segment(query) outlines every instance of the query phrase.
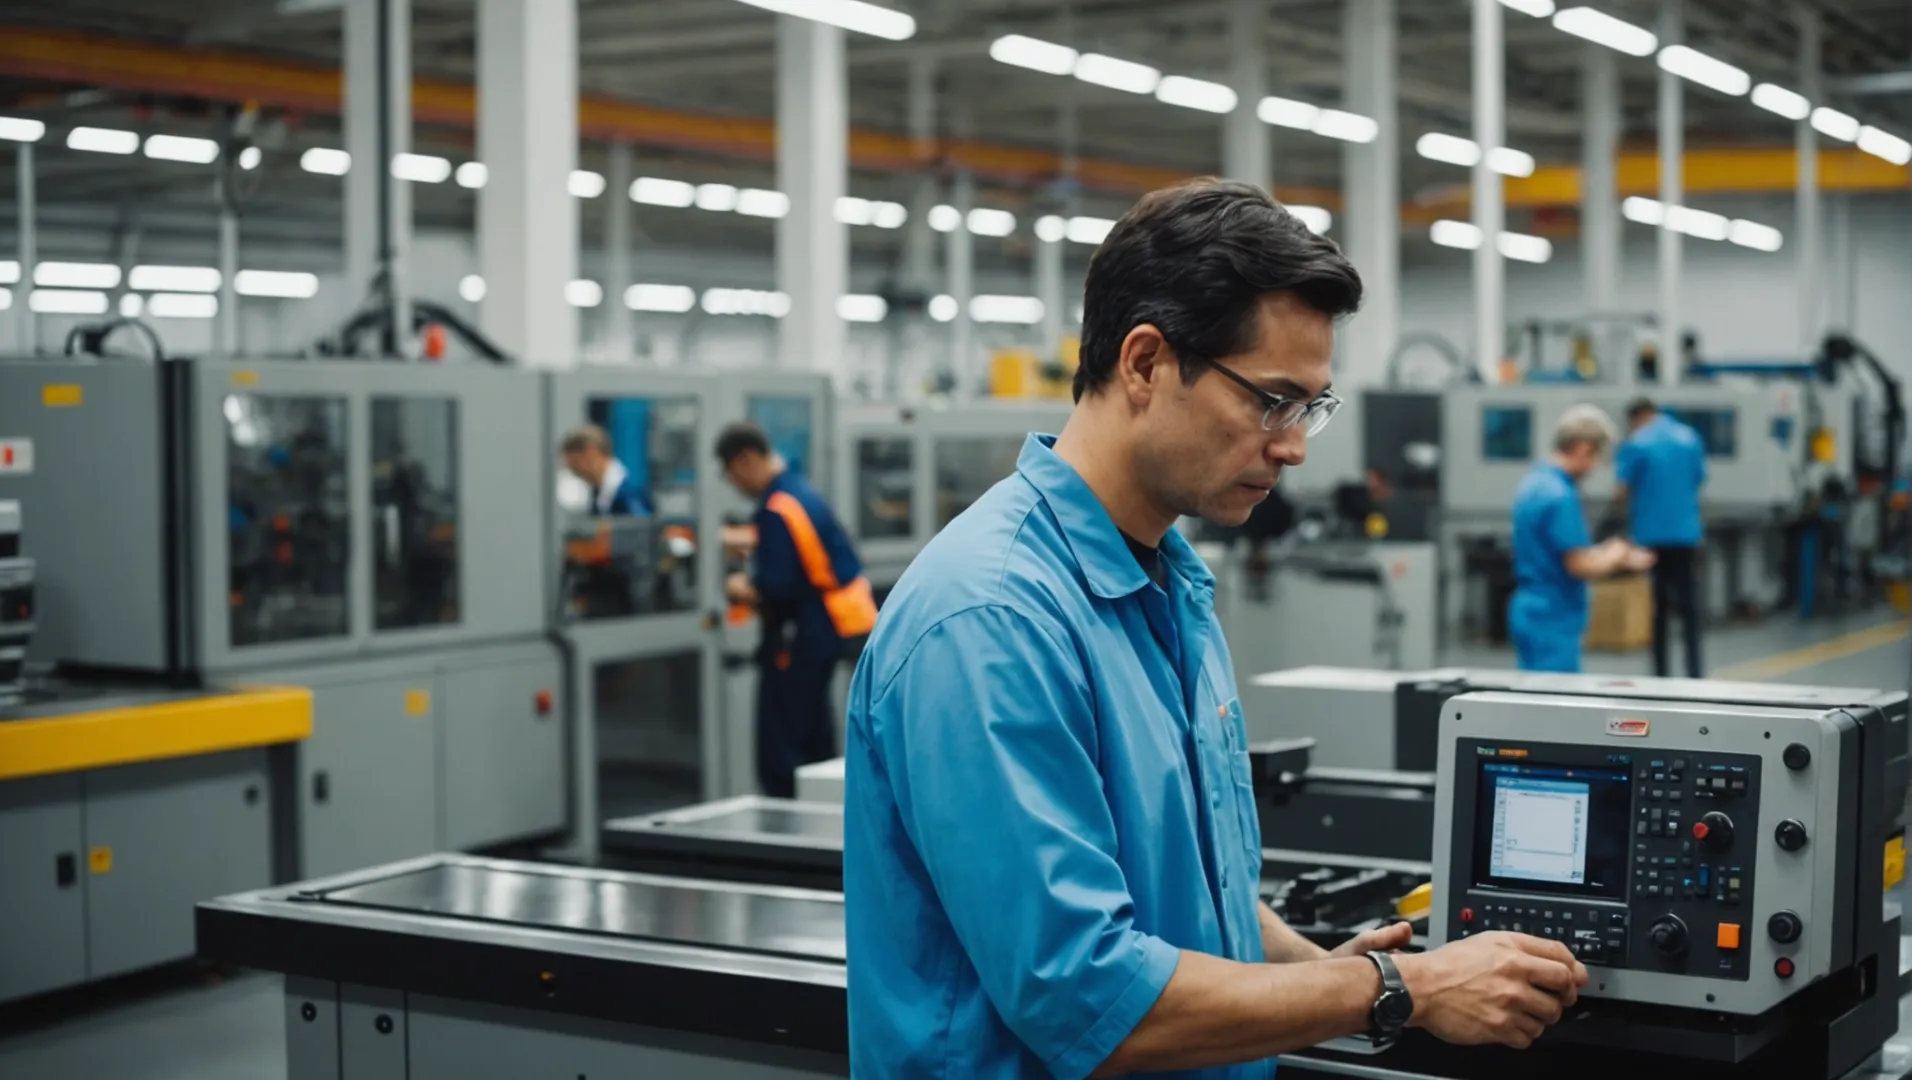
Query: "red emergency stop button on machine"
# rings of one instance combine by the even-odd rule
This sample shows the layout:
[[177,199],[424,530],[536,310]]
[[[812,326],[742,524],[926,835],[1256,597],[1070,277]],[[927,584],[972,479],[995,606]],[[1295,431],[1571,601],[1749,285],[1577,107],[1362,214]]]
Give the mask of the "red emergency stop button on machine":
[[540,689],[534,696],[534,705],[537,716],[549,716],[553,707],[553,696],[551,691],[547,689]]
[[1695,822],[1692,828],[1692,835],[1694,839],[1701,840],[1705,840],[1711,831],[1706,821]]
[[1462,908],[1459,913],[1459,919],[1462,924],[1470,924],[1474,919],[1474,912],[1472,908]]
[[1775,960],[1774,968],[1775,974],[1782,979],[1789,979],[1794,975],[1795,969],[1793,961],[1785,956]]

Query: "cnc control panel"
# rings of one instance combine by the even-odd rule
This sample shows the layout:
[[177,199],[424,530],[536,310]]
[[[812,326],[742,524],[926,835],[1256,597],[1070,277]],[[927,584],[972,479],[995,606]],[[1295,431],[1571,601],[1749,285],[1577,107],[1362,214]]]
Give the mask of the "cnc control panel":
[[1850,766],[1858,726],[1838,711],[1494,693],[1463,694],[1444,705],[1437,789],[1435,898],[1429,937],[1438,943],[1492,931],[1515,931],[1561,942],[1591,970],[1587,995],[1755,1015],[1831,969],[1840,932],[1833,924],[1841,829],[1852,829],[1850,807],[1840,807],[1842,768]]

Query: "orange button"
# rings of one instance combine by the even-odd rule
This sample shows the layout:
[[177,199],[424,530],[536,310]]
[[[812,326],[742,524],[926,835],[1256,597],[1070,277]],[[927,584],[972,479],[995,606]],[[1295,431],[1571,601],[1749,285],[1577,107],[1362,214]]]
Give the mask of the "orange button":
[[1720,923],[1717,930],[1717,946],[1721,951],[1736,950],[1740,945],[1740,925],[1732,923]]

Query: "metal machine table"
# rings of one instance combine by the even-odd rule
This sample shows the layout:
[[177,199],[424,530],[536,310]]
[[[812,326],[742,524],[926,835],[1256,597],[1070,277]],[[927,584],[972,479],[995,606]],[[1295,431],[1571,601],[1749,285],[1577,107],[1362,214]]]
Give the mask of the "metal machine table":
[[605,862],[618,868],[661,874],[678,874],[840,891],[842,878],[843,806],[748,795],[655,814],[611,820],[604,825],[601,840]]

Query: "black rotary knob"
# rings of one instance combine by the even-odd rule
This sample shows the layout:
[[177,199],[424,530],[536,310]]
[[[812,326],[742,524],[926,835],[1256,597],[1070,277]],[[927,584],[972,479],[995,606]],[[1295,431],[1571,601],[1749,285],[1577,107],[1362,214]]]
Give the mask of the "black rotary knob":
[[1802,823],[1794,819],[1788,819],[1779,823],[1775,831],[1775,840],[1781,848],[1787,851],[1798,851],[1808,843],[1807,830]]
[[1693,828],[1693,836],[1710,848],[1718,850],[1731,846],[1734,834],[1734,826],[1730,817],[1721,811],[1712,811],[1703,815]]
[[1668,957],[1679,957],[1687,951],[1689,937],[1686,924],[1674,914],[1661,917],[1652,924],[1648,932],[1649,942],[1655,950]]
[[1809,748],[1802,743],[1792,743],[1786,747],[1781,758],[1787,768],[1794,771],[1804,770],[1810,763],[1812,756]]
[[1775,941],[1784,944],[1789,944],[1797,941],[1803,930],[1802,921],[1793,911],[1785,910],[1776,913],[1770,917],[1768,925],[1769,936]]

